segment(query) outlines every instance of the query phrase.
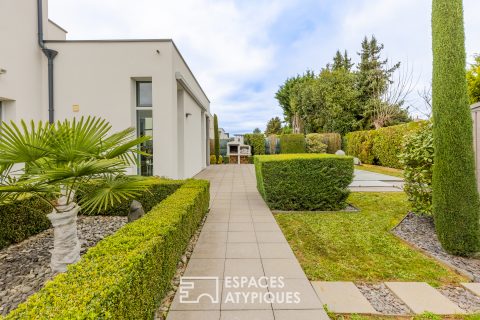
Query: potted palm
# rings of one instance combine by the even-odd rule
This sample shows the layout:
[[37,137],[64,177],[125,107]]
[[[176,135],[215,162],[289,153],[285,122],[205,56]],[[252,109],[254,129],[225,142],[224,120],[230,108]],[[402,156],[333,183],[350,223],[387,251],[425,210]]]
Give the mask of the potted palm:
[[[90,117],[82,119],[67,120],[53,124],[41,122],[28,124],[23,121],[18,125],[12,122],[2,124],[0,132],[0,205],[27,197],[37,197],[50,205],[53,210],[48,216],[54,228],[54,246],[51,259],[52,272],[64,272],[68,264],[74,263],[80,259],[80,250],[76,222],[80,208],[84,211],[100,211],[136,196],[152,184],[152,179],[126,175],[127,170],[137,162],[138,145],[150,139],[150,137],[136,137],[134,127],[110,135],[111,127],[108,122],[102,119]],[[77,195],[81,190],[81,198]]]

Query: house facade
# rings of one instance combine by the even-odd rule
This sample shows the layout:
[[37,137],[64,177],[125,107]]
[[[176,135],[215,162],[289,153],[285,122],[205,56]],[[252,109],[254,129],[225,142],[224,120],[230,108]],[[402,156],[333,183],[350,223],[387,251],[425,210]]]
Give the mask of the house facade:
[[154,157],[141,157],[138,168],[132,168],[132,173],[161,176],[178,179],[192,177],[208,165],[210,120],[210,102],[172,40],[168,39],[152,40],[67,40],[67,31],[48,19],[48,0],[0,0],[0,114],[3,121],[37,120],[54,121],[84,116],[102,117],[111,123],[113,132],[134,126],[139,136],[148,135],[154,138],[141,147]]

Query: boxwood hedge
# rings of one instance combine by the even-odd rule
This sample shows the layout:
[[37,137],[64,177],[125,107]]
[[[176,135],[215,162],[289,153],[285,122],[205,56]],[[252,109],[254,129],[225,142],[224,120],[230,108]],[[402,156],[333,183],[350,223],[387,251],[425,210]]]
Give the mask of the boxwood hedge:
[[306,151],[305,138],[303,134],[282,134],[284,135],[280,135],[280,153],[283,154],[288,154],[305,153]]
[[45,230],[51,226],[50,222],[47,217],[47,215],[51,209],[49,205],[39,198],[31,198],[17,201],[11,204],[0,206],[0,249],[14,243],[20,242],[27,238]]
[[[149,188],[149,190],[144,192],[139,196],[135,200],[139,201],[142,205],[145,212],[150,211],[154,206],[173,193],[181,186],[183,182],[178,180],[174,180],[162,179],[158,178],[158,183]],[[82,214],[87,215],[117,216],[127,216],[130,210],[131,199],[124,201],[120,204],[100,212],[82,212]],[[76,197],[81,197],[81,193],[80,191]]]
[[199,180],[188,180],[178,190],[156,206],[142,218],[123,227],[117,232],[101,241],[87,252],[77,264],[71,265],[66,273],[58,275],[38,292],[5,317],[9,320],[18,319],[151,319],[160,301],[170,288],[170,282],[176,271],[177,262],[188,245],[189,240],[207,211],[209,204],[209,182]]
[[277,155],[255,156],[255,167],[257,179],[257,188],[271,209],[280,210],[306,211],[323,210],[337,210],[345,208],[349,191],[348,186],[352,182],[354,169],[353,164],[353,158],[349,157],[323,154],[293,154],[289,155]]

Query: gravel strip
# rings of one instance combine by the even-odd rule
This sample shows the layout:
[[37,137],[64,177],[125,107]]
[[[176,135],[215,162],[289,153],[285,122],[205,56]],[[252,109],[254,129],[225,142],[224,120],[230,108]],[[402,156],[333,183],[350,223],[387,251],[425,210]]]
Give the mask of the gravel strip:
[[177,270],[175,275],[171,282],[171,289],[163,299],[160,306],[157,310],[153,320],[165,320],[167,317],[169,309],[174,299],[176,293],[180,284],[180,280],[183,275],[185,271],[196,244],[199,238],[201,231],[206,220],[208,215],[205,215],[198,228],[194,235],[192,236],[185,252],[180,259],[177,264]]
[[412,313],[409,308],[388,289],[384,283],[377,284],[363,283],[356,284],[356,285],[367,300],[368,300],[375,310],[385,315],[408,315]]
[[[53,228],[29,238],[18,244],[12,245],[0,251],[0,314],[5,315],[22,303],[31,295],[41,289],[46,281],[52,278],[52,274],[49,266],[51,253],[50,252],[53,248]],[[127,222],[127,217],[101,216],[87,217],[83,216],[79,216],[77,229],[81,245],[81,254],[85,253],[87,249],[93,246],[105,237],[114,233]]]
[[398,226],[393,229],[393,233],[408,242],[419,248],[424,250],[434,257],[439,259],[445,261],[455,267],[465,271],[473,276],[475,282],[480,282],[480,259],[461,257],[451,255],[444,251],[439,242],[436,234],[433,219],[432,217],[424,216],[419,216],[412,213],[409,213],[403,221]]
[[449,285],[440,288],[437,290],[441,293],[453,302],[454,302],[461,308],[466,311],[470,313],[479,312],[480,310],[480,298],[465,288],[460,286]]

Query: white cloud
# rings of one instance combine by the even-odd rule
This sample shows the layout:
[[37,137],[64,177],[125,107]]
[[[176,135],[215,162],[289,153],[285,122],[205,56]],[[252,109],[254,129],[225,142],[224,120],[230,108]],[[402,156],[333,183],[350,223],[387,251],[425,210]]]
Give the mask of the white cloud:
[[[138,0],[134,2],[127,0],[50,0],[50,17],[68,30],[70,39],[134,38],[173,38],[182,53],[212,101],[212,112],[219,113],[220,125],[233,132],[249,131],[256,127],[264,128],[267,120],[282,113],[274,98],[274,93],[286,77],[311,69],[318,70],[329,61],[337,49],[348,49],[353,57],[359,49],[360,42],[364,35],[375,34],[385,45],[385,52],[391,60],[406,62],[415,69],[416,77],[421,79],[420,86],[429,83],[431,68],[430,11],[431,0],[326,0],[318,1],[296,0],[240,0],[184,0],[180,1],[150,0]],[[466,23],[467,51],[470,57],[474,52],[480,52],[480,22],[477,17],[480,7],[479,0],[464,0]],[[308,28],[296,32],[292,41],[287,42],[281,38],[282,34],[275,34],[275,28],[282,24],[282,30],[296,30],[294,25],[308,21]],[[283,18],[299,11],[300,17],[295,21]]]

